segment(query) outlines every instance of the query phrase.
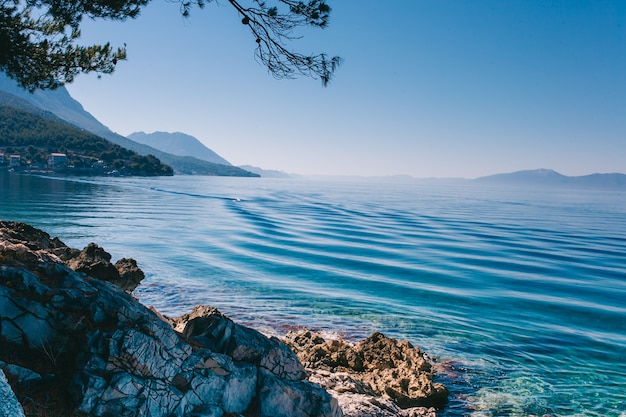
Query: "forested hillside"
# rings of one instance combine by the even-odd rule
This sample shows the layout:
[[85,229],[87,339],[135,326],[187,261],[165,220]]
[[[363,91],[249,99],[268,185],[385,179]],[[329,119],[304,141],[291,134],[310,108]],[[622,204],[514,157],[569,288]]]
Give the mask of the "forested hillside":
[[46,165],[50,153],[64,153],[67,157],[68,173],[73,168],[84,172],[93,162],[102,161],[110,169],[125,175],[172,175],[172,169],[168,166],[164,165],[155,157],[151,155],[143,156],[114,144],[100,137],[61,121],[53,120],[17,107],[5,105],[0,105],[0,152],[7,154],[20,154],[22,166],[33,165]]

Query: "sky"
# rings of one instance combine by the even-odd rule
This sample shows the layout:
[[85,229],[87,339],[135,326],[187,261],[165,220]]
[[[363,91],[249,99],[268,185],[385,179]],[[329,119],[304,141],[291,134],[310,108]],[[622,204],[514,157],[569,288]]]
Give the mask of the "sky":
[[81,75],[66,89],[94,116],[112,130],[125,136],[136,131],[182,132],[195,137],[234,165],[249,165],[304,175],[408,175],[419,178],[442,177],[474,178],[490,174],[548,167],[566,175],[617,172],[626,173],[626,0],[328,0],[332,10],[329,27],[322,30],[307,28],[295,34],[303,36],[288,45],[299,52],[342,56],[344,62],[327,88],[318,80],[305,77],[276,81],[254,57],[255,40],[227,0],[209,3],[203,10],[194,9],[188,19],[179,14],[179,3],[153,0],[136,20],[120,22],[86,20],[81,30],[84,44],[110,42],[114,47],[126,44],[128,55],[112,75]]

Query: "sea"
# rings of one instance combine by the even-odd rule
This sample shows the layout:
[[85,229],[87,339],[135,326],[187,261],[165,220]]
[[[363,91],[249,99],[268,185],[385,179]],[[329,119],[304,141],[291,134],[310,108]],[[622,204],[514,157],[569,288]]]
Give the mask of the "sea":
[[277,336],[304,327],[356,341],[376,331],[421,347],[436,361],[437,380],[449,386],[450,403],[438,416],[585,416],[626,417],[626,192],[539,188],[513,188],[479,185],[471,181],[448,181],[279,179],[184,176],[150,178],[66,177],[54,178],[4,173],[0,175],[0,219],[30,223],[78,249],[94,241],[112,254],[113,258],[134,257],[147,276],[135,293],[141,301],[172,317],[184,314],[197,304],[210,304],[238,322]]

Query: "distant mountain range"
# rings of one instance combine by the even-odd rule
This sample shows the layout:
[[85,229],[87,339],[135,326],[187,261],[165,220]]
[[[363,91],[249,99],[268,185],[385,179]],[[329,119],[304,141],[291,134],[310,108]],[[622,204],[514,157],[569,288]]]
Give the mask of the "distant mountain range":
[[[4,73],[0,73],[0,90],[5,93],[0,98],[8,102],[25,101],[31,106],[29,111],[40,112],[48,112],[63,120],[125,148],[129,149],[141,155],[154,155],[164,163],[172,167],[177,174],[217,175],[226,176],[242,176],[255,177],[259,175],[228,164],[222,164],[207,161],[190,156],[180,156],[165,152],[144,144],[139,143],[111,131],[83,108],[81,104],[72,98],[63,86],[55,90],[38,91],[30,93],[17,85],[13,80],[7,77]],[[22,103],[21,108],[26,108]]]
[[[207,147],[195,137],[181,132],[156,132],[152,133],[136,132],[128,135],[128,138],[136,142],[151,146],[161,151],[180,156],[193,156],[196,158],[219,164],[227,165],[231,165],[231,163]],[[266,178],[292,178],[292,176],[284,172],[275,170],[268,170],[249,165],[238,166],[244,170]]]
[[257,174],[265,178],[293,178],[293,176],[289,174],[282,171],[274,170],[269,170],[249,165],[241,165],[240,168]]
[[566,176],[550,169],[537,169],[533,170],[526,170],[509,173],[496,174],[477,178],[474,181],[479,183],[486,184],[520,186],[543,187],[575,188],[596,189],[622,189],[626,190],[626,175],[619,173],[610,173],[602,174],[598,173],[581,176]]

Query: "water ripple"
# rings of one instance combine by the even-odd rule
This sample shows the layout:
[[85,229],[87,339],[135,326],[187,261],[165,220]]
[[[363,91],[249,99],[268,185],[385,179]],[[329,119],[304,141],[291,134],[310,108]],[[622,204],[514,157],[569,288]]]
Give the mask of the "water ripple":
[[0,178],[0,219],[26,221],[47,230],[77,248],[95,240],[116,257],[135,257],[148,275],[136,295],[171,316],[186,312],[195,304],[212,304],[237,320],[268,332],[284,332],[301,324],[359,339],[378,329],[393,337],[407,338],[439,357],[440,379],[450,386],[453,399],[441,416],[517,416],[536,415],[625,417],[626,366],[622,356],[626,348],[626,203],[624,195],[587,192],[517,191],[459,185],[332,183],[203,177],[81,179],[4,176]]

